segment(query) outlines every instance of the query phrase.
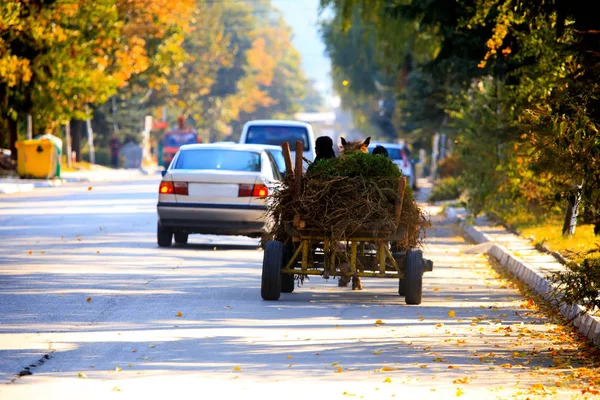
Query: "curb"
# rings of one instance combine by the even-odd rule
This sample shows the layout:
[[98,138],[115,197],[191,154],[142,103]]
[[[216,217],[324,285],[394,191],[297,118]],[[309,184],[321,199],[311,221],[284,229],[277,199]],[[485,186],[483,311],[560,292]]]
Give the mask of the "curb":
[[467,223],[464,219],[464,215],[460,210],[454,209],[448,213],[448,208],[447,213],[448,218],[457,222],[466,235],[478,244],[485,243],[491,244],[485,252],[498,260],[498,262],[517,278],[527,285],[538,294],[551,303],[563,316],[572,321],[573,325],[578,328],[579,332],[592,341],[596,346],[600,346],[600,318],[594,316],[588,312],[584,312],[584,308],[581,305],[571,306],[558,302],[552,295],[555,286],[549,278],[549,274],[545,274],[541,271],[513,254],[509,249],[495,242],[491,236],[479,230],[477,226]]
[[32,191],[35,187],[35,185],[30,183],[31,184],[15,184],[9,183],[11,184],[0,184],[0,194],[10,194],[17,193],[28,192]]

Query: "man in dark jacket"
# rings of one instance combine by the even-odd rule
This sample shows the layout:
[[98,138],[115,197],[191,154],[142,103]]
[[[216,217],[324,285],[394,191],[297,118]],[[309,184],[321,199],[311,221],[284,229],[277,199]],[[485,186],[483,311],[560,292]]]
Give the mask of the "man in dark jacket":
[[307,172],[310,172],[312,166],[321,160],[335,158],[335,153],[333,149],[333,142],[331,138],[327,136],[322,136],[317,138],[315,143],[315,147],[316,157],[313,163],[308,167]]

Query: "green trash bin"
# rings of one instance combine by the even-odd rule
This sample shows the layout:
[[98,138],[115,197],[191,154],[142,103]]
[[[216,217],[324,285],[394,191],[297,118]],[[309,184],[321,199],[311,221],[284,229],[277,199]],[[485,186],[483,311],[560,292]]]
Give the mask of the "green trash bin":
[[60,178],[61,174],[61,169],[62,149],[63,143],[61,139],[49,133],[41,135],[35,137],[34,140],[37,140],[46,139],[52,142],[56,148],[57,149],[58,157],[58,161],[57,163],[55,177]]

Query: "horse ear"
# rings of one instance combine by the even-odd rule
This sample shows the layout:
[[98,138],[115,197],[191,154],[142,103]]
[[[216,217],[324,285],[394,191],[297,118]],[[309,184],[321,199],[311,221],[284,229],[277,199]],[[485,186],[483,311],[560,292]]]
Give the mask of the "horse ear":
[[367,138],[363,143],[363,145],[368,146],[369,146],[371,138],[372,137],[367,137]]
[[342,136],[341,138],[341,142],[343,146],[346,145],[347,142],[346,141]]

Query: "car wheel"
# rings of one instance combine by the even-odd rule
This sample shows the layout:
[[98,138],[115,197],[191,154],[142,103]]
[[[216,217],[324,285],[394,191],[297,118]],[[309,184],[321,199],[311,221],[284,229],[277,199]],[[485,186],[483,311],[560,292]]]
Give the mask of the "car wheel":
[[160,225],[158,222],[157,227],[157,242],[160,247],[170,247],[172,243],[173,233],[172,229],[165,228]]
[[187,244],[188,242],[188,236],[190,236],[186,233],[176,232],[174,235],[175,243],[178,244]]

